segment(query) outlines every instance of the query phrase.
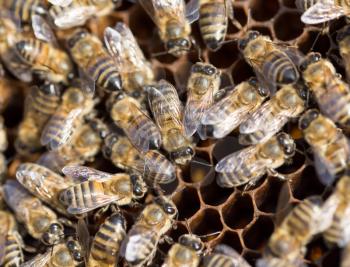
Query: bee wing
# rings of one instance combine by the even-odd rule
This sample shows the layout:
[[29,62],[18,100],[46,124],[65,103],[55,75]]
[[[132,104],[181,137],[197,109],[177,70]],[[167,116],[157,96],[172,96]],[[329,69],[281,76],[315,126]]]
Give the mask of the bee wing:
[[65,7],[71,4],[73,0],[48,0],[48,2],[49,2],[53,5],[62,6],[60,7]]
[[227,172],[231,172],[235,170],[240,168],[242,164],[243,164],[251,157],[255,154],[257,150],[257,146],[251,146],[244,149],[235,152],[225,157],[219,161],[215,167],[216,172],[222,173]]
[[186,5],[186,18],[190,24],[198,20],[199,18],[199,9],[200,5],[199,4],[199,0],[190,0]]
[[80,244],[82,248],[83,252],[83,254],[86,266],[87,266],[87,260],[90,253],[90,242],[91,240],[89,230],[84,218],[80,218],[78,221],[76,229],[77,237]]
[[[157,183],[164,184],[170,183],[176,179],[176,169],[175,167],[166,157],[159,153],[154,151],[150,151],[144,155],[145,162],[144,166],[145,170],[147,168],[146,172],[148,171],[152,173],[158,174],[158,175],[161,179],[156,181]],[[155,158],[158,157],[158,160]]]
[[233,266],[245,267],[249,267],[251,266],[238,252],[229,246],[228,245],[220,244],[221,245],[217,245],[214,250],[217,254],[218,253],[231,257],[232,263],[235,265]]
[[123,66],[123,57],[124,55],[122,42],[124,41],[120,33],[116,30],[110,27],[107,27],[104,32],[104,39],[107,49],[113,58],[117,65],[119,69]]
[[32,18],[32,27],[36,38],[45,42],[51,43],[56,45],[57,47],[57,43],[55,35],[51,28],[47,22],[43,17],[39,15],[33,14],[31,20]]
[[63,107],[61,105],[52,116],[49,121],[45,126],[42,132],[41,139],[41,144],[48,147],[51,150],[55,150],[59,148],[68,142],[73,134],[74,124],[76,122],[76,118],[82,113],[83,107],[76,108],[69,111],[68,114],[62,115],[67,111],[63,111]]
[[61,15],[57,16],[54,20],[55,25],[61,29],[65,29],[85,24],[86,20],[96,14],[96,7],[92,6],[76,6],[78,7],[73,7],[66,10]]
[[210,107],[213,102],[214,85],[210,87],[204,96],[199,99],[197,99],[198,97],[193,92],[189,92],[187,101],[184,112],[184,116],[183,121],[185,129],[185,134],[188,136],[192,136],[196,131],[206,110]]
[[17,78],[22,81],[27,82],[31,82],[32,80],[32,73],[31,69],[27,64],[23,64],[23,61],[21,61],[19,56],[17,50],[12,48],[7,51],[7,53],[3,53],[1,54],[1,58],[4,63],[9,71]]
[[39,254],[30,260],[20,265],[20,267],[43,267],[47,264],[51,257],[51,249],[49,249],[43,254]]
[[344,15],[345,13],[344,8],[340,6],[334,4],[334,1],[328,0],[326,1],[319,1],[304,12],[301,17],[301,21],[306,24],[317,24],[326,22],[337,18]]
[[91,180],[105,181],[110,179],[112,176],[111,174],[107,173],[88,167],[84,166],[72,165],[66,165],[62,170],[62,171],[65,175],[70,177],[74,180],[80,182]]
[[321,183],[325,185],[328,185],[332,184],[335,178],[334,172],[334,167],[330,164],[320,155],[316,152],[314,152],[314,163],[316,171],[318,175],[318,177]]
[[339,194],[332,194],[324,203],[321,208],[320,216],[316,219],[315,227],[315,231],[316,233],[323,232],[329,228],[333,222],[334,215],[340,203],[340,199],[338,195]]
[[78,203],[75,205],[69,205],[67,208],[67,212],[74,215],[83,214],[91,211],[101,207],[106,206],[112,203],[113,202],[120,200],[121,198],[117,196],[112,196],[100,194],[94,194],[94,203],[92,203],[88,206],[84,205],[84,203]]
[[16,210],[21,202],[25,199],[29,197],[30,199],[31,195],[29,193],[18,181],[14,180],[7,180],[5,184],[3,186],[3,193],[6,203],[12,210]]

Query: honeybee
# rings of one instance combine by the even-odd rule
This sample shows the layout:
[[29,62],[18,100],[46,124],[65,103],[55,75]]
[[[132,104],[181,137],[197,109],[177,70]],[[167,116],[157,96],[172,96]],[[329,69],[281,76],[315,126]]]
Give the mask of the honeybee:
[[345,127],[350,127],[350,87],[344,82],[343,82],[336,72],[335,68],[329,60],[323,59],[319,53],[313,52],[308,54],[303,62],[300,66],[304,80],[309,87],[315,97],[321,112],[334,121]]
[[92,243],[91,249],[89,257],[87,267],[112,267],[116,266],[116,262],[118,253],[120,249],[121,243],[124,239],[126,235],[126,221],[123,215],[117,212],[108,217],[105,221],[100,227],[96,234]]
[[163,141],[163,147],[169,154],[171,158],[176,164],[185,165],[191,160],[194,155],[194,150],[191,138],[186,136],[183,123],[182,122],[182,110],[183,108],[178,96],[177,92],[174,86],[165,80],[160,80],[156,85],[147,87],[149,103],[154,118],[161,132]]
[[239,143],[247,145],[261,143],[266,141],[279,131],[290,119],[298,117],[305,109],[305,99],[307,101],[308,93],[306,88],[297,88],[291,85],[285,85],[268,101],[263,104],[256,110],[240,125],[239,130],[240,130]]
[[350,79],[350,52],[348,46],[349,44],[350,46],[350,27],[349,25],[345,25],[337,34],[337,40],[339,47],[339,51],[342,58],[345,64],[344,65],[346,70],[347,78]]
[[51,150],[55,150],[59,149],[66,144],[71,141],[74,135],[82,125],[86,116],[92,116],[92,111],[95,103],[93,97],[93,95],[85,90],[78,87],[70,87],[63,93],[61,103],[45,126],[41,134],[41,144],[47,146]]
[[0,0],[0,5],[1,9],[6,10],[7,10],[18,20],[19,20],[24,23],[29,23],[35,14],[44,15],[47,13],[47,8],[48,6],[45,0]]
[[63,227],[58,221],[57,216],[54,211],[42,204],[39,199],[33,196],[27,191],[15,180],[8,180],[3,187],[5,200],[9,207],[15,212],[16,218],[19,222],[24,224],[28,232],[31,236],[44,242],[45,244],[50,245],[56,244],[60,240],[64,233],[63,231]]
[[112,95],[110,100],[112,103],[110,110],[110,115],[116,125],[121,128],[136,148],[142,152],[146,152],[151,149],[158,149],[161,144],[161,136],[159,131],[157,127],[149,116],[142,110],[139,102],[133,98],[121,93],[114,95]]
[[67,178],[63,177],[59,175],[47,168],[43,166],[33,163],[22,163],[18,168],[16,173],[16,177],[19,182],[30,192],[37,197],[42,201],[46,203],[61,213],[67,215],[66,209],[63,205],[59,200],[59,194],[65,189],[73,185],[73,181]]
[[72,75],[73,67],[71,60],[66,52],[57,47],[57,43],[55,36],[50,27],[43,18],[37,15],[32,15],[32,26],[36,38],[28,37],[23,37],[16,42],[14,46],[19,56],[27,65],[31,66],[32,72],[42,79],[52,82],[57,82],[68,83],[68,77]]
[[306,111],[299,121],[299,127],[303,132],[304,138],[311,147],[314,155],[314,162],[317,173],[321,182],[327,185],[333,182],[337,175],[341,174],[348,169],[350,157],[349,143],[342,131],[329,119],[323,116],[316,110],[313,109]]
[[150,63],[145,59],[144,55],[131,31],[126,24],[120,22],[113,28],[109,27],[105,28],[104,37],[105,44],[110,54],[117,64],[121,77],[124,90],[130,95],[136,98],[140,98],[143,94],[143,86],[150,84],[154,81],[154,74]]
[[135,200],[142,198],[145,194],[147,190],[146,186],[141,178],[136,175],[130,175],[122,173],[112,174],[99,171],[88,167],[80,166],[65,166],[62,171],[65,175],[80,181],[62,191],[59,198],[61,202],[67,207],[67,212],[71,214],[80,214],[85,213],[100,207],[106,206],[113,203],[119,206],[130,205]]
[[256,31],[249,31],[244,37],[238,41],[238,47],[247,62],[253,69],[260,83],[270,89],[271,92],[275,92],[276,86],[287,84],[293,84],[297,82],[299,78],[299,74],[294,62],[299,63],[299,55],[292,49],[275,43],[267,36],[262,35]]
[[228,18],[233,19],[233,13],[232,0],[200,0],[199,19],[199,26],[203,40],[208,48],[213,51],[220,49],[225,39],[228,26]]
[[85,123],[76,129],[73,134],[70,141],[65,144],[57,150],[45,152],[39,159],[37,163],[46,167],[50,169],[55,172],[60,173],[63,167],[70,164],[80,165],[86,162],[90,162],[94,160],[95,156],[100,152],[105,134],[105,125],[99,119],[94,119]]
[[119,255],[123,257],[130,266],[136,267],[147,266],[151,264],[157,250],[158,243],[164,236],[167,231],[170,230],[174,223],[174,220],[178,213],[176,206],[171,200],[165,197],[157,197],[155,201],[147,205],[143,210],[123,241]]
[[1,266],[7,266],[5,267],[15,266],[19,266],[23,262],[24,258],[22,250],[22,240],[17,231],[17,226],[16,221],[14,217],[11,212],[0,210],[0,262]]
[[205,112],[201,120],[201,124],[205,126],[200,129],[199,134],[203,140],[207,138],[207,137],[222,138],[227,135],[237,127],[241,123],[248,118],[250,114],[257,110],[262,103],[269,95],[268,89],[260,86],[255,78],[252,78],[247,81],[238,84],[232,91],[228,92],[226,96],[216,102],[207,110]]
[[228,246],[223,244],[220,244],[215,247],[213,252],[207,255],[203,258],[203,267],[236,267],[234,266],[241,267],[249,267],[251,266],[243,257],[238,254],[235,250]]
[[308,0],[298,0],[297,6],[302,7],[305,11],[301,17],[301,21],[306,24],[317,24],[326,22],[331,20],[336,19],[342,16],[348,16],[350,13],[350,3],[346,0],[316,0],[312,1]]
[[127,137],[110,133],[105,139],[105,144],[102,150],[105,157],[111,160],[115,166],[132,173],[137,173],[143,176],[143,178],[148,186],[155,188],[160,184],[168,184],[176,179],[175,167],[165,156],[154,150],[150,150],[145,153],[140,153],[132,144]]
[[200,256],[203,252],[204,246],[203,242],[197,237],[191,234],[185,234],[180,236],[178,242],[171,247],[169,251],[165,261],[162,267],[195,267],[199,266],[200,260]]
[[32,87],[30,91],[26,96],[25,105],[24,117],[22,121],[19,126],[18,131],[17,139],[15,143],[17,151],[22,154],[27,154],[39,150],[42,146],[40,142],[40,137],[43,129],[50,117],[56,110],[59,105],[60,101],[60,96],[61,92],[59,87],[53,84],[47,84],[39,87],[37,86]]
[[340,247],[344,247],[350,240],[350,220],[349,222],[350,208],[349,196],[350,188],[350,176],[344,176],[340,178],[335,190],[332,194],[326,201],[329,202],[329,205],[335,205],[336,209],[330,226],[323,234],[324,239],[329,243],[336,244]]
[[101,0],[97,1],[87,0],[50,0],[48,1],[54,5],[49,8],[49,13],[53,20],[55,25],[59,28],[64,29],[83,25],[90,19],[94,17],[98,17],[107,15],[112,12],[114,8],[118,6],[121,2],[121,0]]
[[222,187],[236,187],[248,183],[249,186],[254,184],[267,172],[272,175],[282,178],[274,169],[275,169],[281,166],[295,154],[295,143],[291,136],[285,133],[280,133],[267,140],[265,143],[254,145],[233,153],[225,157],[218,162],[215,169],[219,174],[217,181],[218,185]]
[[324,204],[320,197],[308,197],[302,201],[284,218],[282,222],[275,230],[268,241],[267,258],[271,255],[272,256],[284,260],[290,264],[295,264],[291,266],[301,266],[296,264],[304,255],[306,251],[306,245],[314,235],[323,231],[328,228],[331,222],[335,207]]
[[70,241],[60,243],[47,250],[44,254],[39,254],[32,259],[22,264],[21,267],[55,267],[64,266],[71,267],[80,266],[82,262],[83,258],[81,253],[82,249],[78,241],[72,239],[68,240]]
[[212,65],[207,63],[199,62],[192,66],[191,73],[188,82],[187,89],[188,87],[187,100],[183,117],[183,122],[186,136],[192,136],[196,131],[204,114],[210,107],[214,100],[214,96],[217,92],[220,86],[220,76],[221,72]]
[[100,87],[110,92],[113,91],[118,91],[122,89],[122,84],[118,68],[103,46],[103,44],[98,37],[90,33],[83,29],[78,29],[68,38],[68,46],[73,59],[77,65],[81,68],[85,75],[91,79]]
[[165,45],[167,52],[175,56],[180,56],[185,54],[190,50],[192,41],[190,36],[191,32],[190,22],[191,23],[198,19],[199,15],[199,6],[197,1],[191,1],[185,6],[185,0],[140,0],[139,2],[157,26],[160,38]]

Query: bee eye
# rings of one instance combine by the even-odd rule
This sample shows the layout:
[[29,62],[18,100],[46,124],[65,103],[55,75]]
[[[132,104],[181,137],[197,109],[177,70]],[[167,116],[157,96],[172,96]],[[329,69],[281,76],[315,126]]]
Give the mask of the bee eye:
[[199,65],[196,64],[192,66],[192,72],[201,72],[202,71],[202,67]]
[[249,84],[255,87],[257,86],[258,82],[256,78],[255,77],[251,77],[248,81]]
[[103,155],[107,158],[110,158],[112,153],[112,151],[108,146],[104,146],[102,150]]
[[311,61],[310,64],[313,63],[320,61],[322,57],[320,53],[314,53],[311,58],[310,61]]
[[260,34],[260,33],[256,31],[252,31],[249,33],[249,37],[247,37],[251,40],[253,40],[257,38]]
[[75,261],[81,261],[82,259],[82,254],[78,251],[74,251],[72,255]]
[[171,215],[176,213],[176,212],[175,208],[171,205],[167,203],[166,202],[163,206],[163,208],[166,213]]
[[259,86],[258,89],[259,94],[264,97],[270,96],[269,95],[270,91],[268,91],[270,90],[264,87]]
[[63,230],[61,225],[57,223],[54,223],[50,225],[49,230],[50,232],[54,234],[58,233]]
[[190,155],[193,156],[194,154],[194,152],[192,148],[189,147],[185,149],[187,150],[185,151],[186,155]]
[[188,47],[189,45],[189,43],[187,39],[182,39],[179,41],[179,45],[183,47]]
[[240,51],[241,49],[241,51],[245,49],[248,43],[248,40],[247,39],[243,39],[238,41],[238,47]]
[[308,97],[308,89],[305,87],[303,87],[303,88],[299,90],[299,96],[304,100],[306,100]]
[[77,250],[77,246],[75,241],[71,240],[69,240],[66,244],[69,250],[72,251]]
[[136,185],[133,190],[133,192],[135,195],[136,196],[143,196],[143,191],[141,186],[140,185]]
[[207,68],[206,66],[204,70],[207,75],[213,75],[215,73],[215,69],[209,66],[207,66]]
[[179,239],[179,243],[184,246],[187,246],[188,245],[188,241],[187,237],[183,235],[183,237],[182,235]]
[[191,247],[196,251],[199,251],[203,249],[203,244],[199,242],[195,242],[197,241],[191,243]]
[[166,44],[167,49],[171,49],[175,47],[175,42],[172,40],[171,40],[167,42],[167,46]]

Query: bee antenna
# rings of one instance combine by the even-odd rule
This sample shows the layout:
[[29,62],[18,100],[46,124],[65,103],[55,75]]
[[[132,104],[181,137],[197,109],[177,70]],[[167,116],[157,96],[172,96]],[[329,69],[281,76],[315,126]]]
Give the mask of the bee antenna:
[[189,225],[188,220],[189,219],[185,218],[185,224],[186,228],[190,235],[194,235],[193,234],[191,230]]
[[161,51],[163,52],[152,53],[151,56],[154,57],[158,57],[163,55],[167,55],[168,53],[168,51]]
[[222,233],[219,231],[215,231],[217,232],[210,233],[203,235],[197,235],[198,237],[203,238],[212,236]]
[[203,162],[195,160],[192,160],[192,162],[197,163],[204,166],[213,167],[213,164],[210,164]]

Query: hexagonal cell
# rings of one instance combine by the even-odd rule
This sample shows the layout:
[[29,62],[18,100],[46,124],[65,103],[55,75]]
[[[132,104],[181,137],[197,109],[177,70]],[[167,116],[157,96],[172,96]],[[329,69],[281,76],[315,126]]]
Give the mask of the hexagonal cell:
[[239,59],[234,65],[231,72],[232,77],[235,84],[239,84],[239,83],[247,80],[251,77],[255,76],[255,75],[252,69],[249,65],[244,59]]
[[190,228],[191,228],[193,233],[202,237],[201,239],[204,241],[208,241],[213,239],[222,231],[223,227],[222,222],[221,224],[220,216],[217,210],[208,208],[210,209],[205,209],[200,211],[200,212],[190,224]]
[[177,242],[179,237],[184,234],[187,234],[189,232],[186,226],[181,223],[178,223],[175,229],[172,229],[169,235],[174,241],[175,242]]
[[317,194],[321,194],[324,190],[325,186],[321,184],[315,171],[313,167],[309,166],[303,170],[303,171],[299,178],[292,181],[291,185],[292,191],[294,198],[301,200],[309,196]]
[[186,187],[181,191],[176,194],[173,198],[173,200],[178,209],[179,213],[179,215],[178,220],[182,220],[191,218],[200,208],[200,202],[197,191],[195,188],[190,187]]
[[279,5],[278,0],[268,0],[270,1],[262,0],[252,0],[250,6],[251,10],[252,18],[257,21],[266,21],[274,17],[276,13],[277,13],[279,9]]
[[236,45],[231,43],[228,43],[223,45],[220,49],[215,52],[209,52],[209,62],[218,68],[227,68],[233,64],[237,58],[238,53],[239,55],[238,49]]
[[306,259],[312,262],[319,262],[322,258],[328,249],[323,240],[321,237],[319,237],[314,240],[311,241],[307,246],[307,252],[305,258]]
[[335,248],[326,254],[322,261],[322,267],[330,267],[339,266],[340,261],[341,257],[341,253],[340,249]]
[[237,251],[239,253],[241,253],[243,249],[238,233],[231,231],[226,231],[223,236],[220,240],[219,243],[221,244],[225,244],[231,247]]
[[175,180],[170,183],[166,184],[161,184],[160,187],[163,192],[164,195],[168,195],[171,194],[177,190],[179,183],[179,178],[178,176]]
[[307,52],[315,51],[319,52],[324,56],[326,55],[329,49],[331,44],[328,35],[324,34],[321,33],[323,32],[317,31],[308,31],[302,40],[298,44],[299,49],[305,54],[309,53]]
[[281,14],[280,14],[276,20],[274,22],[274,27],[276,36],[279,40],[286,41],[292,40],[298,37],[302,34],[304,26],[300,19],[301,13],[299,12],[286,12]]
[[156,34],[155,31],[157,31],[155,26],[152,20],[140,5],[135,5],[137,6],[134,6],[130,13],[130,17],[132,18],[130,21],[129,26],[133,33],[138,39],[142,39],[143,40],[152,38]]
[[291,8],[296,8],[295,1],[296,0],[283,0],[282,2],[284,6]]
[[252,199],[250,195],[246,194],[243,195],[237,194],[226,204],[222,211],[223,217],[225,222],[227,226],[233,229],[242,229],[252,221],[254,217],[254,209]]
[[216,182],[216,177],[215,179],[216,174],[214,170],[206,177],[206,178],[200,188],[200,193],[204,202],[209,205],[217,206],[225,202],[230,195],[234,192],[234,189],[226,188],[219,187]]
[[231,77],[230,74],[223,72],[222,73],[220,77],[220,88],[224,88],[231,87],[233,86],[233,82]]
[[218,141],[215,146],[213,150],[213,157],[215,161],[216,162],[228,155],[243,148],[243,146],[238,143],[238,138],[230,136],[228,136]]
[[[234,7],[233,13],[234,15],[234,19],[243,27],[246,25],[247,21],[247,17],[246,13],[244,9],[240,7]],[[239,30],[232,22],[230,19],[228,22],[228,26],[227,33],[230,34],[237,33]]]
[[243,234],[243,238],[245,246],[250,249],[262,251],[262,249],[267,242],[271,235],[274,229],[274,225],[270,217],[264,216],[260,216],[248,230]]
[[279,179],[278,179],[271,177],[272,178],[268,178],[268,182],[266,183],[255,192],[254,196],[255,202],[259,210],[263,212],[269,213],[273,213],[276,211],[277,203],[278,205],[279,195],[280,191],[284,182]]
[[204,180],[211,170],[212,168],[210,162],[205,159],[201,157],[195,156],[189,164],[189,165],[184,168],[182,173],[183,175],[183,180],[188,183],[196,183],[201,181]]

